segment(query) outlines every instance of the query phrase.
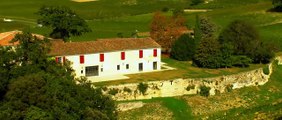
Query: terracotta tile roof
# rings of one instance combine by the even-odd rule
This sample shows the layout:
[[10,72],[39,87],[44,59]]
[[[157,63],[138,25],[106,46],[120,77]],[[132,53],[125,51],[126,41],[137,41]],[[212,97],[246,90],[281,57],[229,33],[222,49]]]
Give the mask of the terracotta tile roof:
[[[11,31],[2,33],[0,33],[0,46],[14,46],[19,44],[19,42],[10,43],[11,39],[12,41],[13,39],[14,38],[16,34],[21,33],[23,32],[16,30],[15,31]],[[37,34],[31,34],[41,39],[45,38],[44,37],[44,36]]]
[[97,41],[77,42],[70,42],[66,43],[59,41],[53,41],[52,44],[51,50],[49,54],[52,55],[56,56],[65,55],[70,55],[87,54],[105,52],[119,51],[130,50],[140,49],[153,48],[160,48],[160,45],[150,38],[115,38],[111,39],[98,39]]

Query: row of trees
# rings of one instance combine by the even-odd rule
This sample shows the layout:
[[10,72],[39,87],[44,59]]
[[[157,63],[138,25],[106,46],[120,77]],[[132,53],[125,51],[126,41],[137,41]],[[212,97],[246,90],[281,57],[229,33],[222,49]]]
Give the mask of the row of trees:
[[69,63],[61,64],[57,64],[54,60],[50,59],[48,55],[50,43],[48,39],[41,40],[29,33],[25,32],[22,34],[17,34],[13,42],[17,41],[21,44],[13,50],[11,47],[0,47],[0,103],[0,119],[66,119],[70,120],[75,119],[103,120],[116,119],[116,114],[114,101],[110,97],[103,95],[100,89],[94,89],[89,82],[84,79],[75,79],[72,73],[73,70],[70,68]]
[[188,35],[183,35],[174,43],[172,48],[171,57],[178,60],[193,60],[193,63],[199,67],[210,68],[219,68],[236,66],[243,67],[247,67],[251,63],[268,63],[274,56],[274,50],[272,46],[261,41],[258,32],[255,27],[248,23],[240,20],[236,20],[231,23],[221,32],[218,38],[215,35],[217,28],[215,24],[210,21],[207,17],[197,17],[194,32],[195,33],[194,38]]

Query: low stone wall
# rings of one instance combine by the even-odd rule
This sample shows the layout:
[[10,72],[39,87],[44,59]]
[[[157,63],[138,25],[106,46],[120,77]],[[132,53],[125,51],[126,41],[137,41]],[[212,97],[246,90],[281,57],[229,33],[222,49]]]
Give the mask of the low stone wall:
[[282,56],[278,56],[278,58],[277,56],[275,60],[279,61],[278,62],[278,65],[282,65]]
[[263,73],[263,68],[261,68],[254,70],[237,74],[217,77],[209,78],[192,78],[182,79],[182,78],[170,80],[159,81],[143,82],[148,85],[147,90],[144,95],[138,90],[138,83],[125,84],[112,86],[106,86],[103,91],[106,95],[110,91],[116,91],[111,93],[114,99],[119,101],[124,100],[131,100],[150,99],[154,97],[168,97],[186,95],[193,94],[197,94],[200,90],[200,86],[205,86],[211,88],[209,92],[211,96],[217,93],[222,93],[232,89],[243,88],[241,87],[263,85],[268,82],[269,78],[272,73],[272,63],[267,67],[269,67],[269,74],[267,75]]

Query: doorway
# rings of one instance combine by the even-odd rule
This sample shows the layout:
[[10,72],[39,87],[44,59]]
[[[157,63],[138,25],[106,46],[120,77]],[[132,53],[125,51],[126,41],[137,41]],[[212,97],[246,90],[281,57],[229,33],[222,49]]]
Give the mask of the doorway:
[[99,66],[89,66],[85,68],[86,70],[85,71],[86,77],[91,76],[98,76],[99,74],[98,69],[99,71]]

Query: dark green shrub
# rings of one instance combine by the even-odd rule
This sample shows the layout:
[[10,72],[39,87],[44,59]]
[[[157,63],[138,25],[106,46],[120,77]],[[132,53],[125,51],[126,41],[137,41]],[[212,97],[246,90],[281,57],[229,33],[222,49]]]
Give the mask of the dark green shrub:
[[187,91],[190,91],[191,89],[195,89],[195,85],[188,85],[186,88]]
[[148,88],[148,84],[144,83],[139,83],[137,87],[140,92],[141,92],[144,96]]
[[232,56],[232,65],[238,67],[249,67],[249,65],[252,61],[249,57],[245,56]]
[[109,90],[108,94],[112,95],[116,95],[119,91],[118,89],[114,88],[113,88]]
[[209,92],[211,88],[206,86],[200,86],[200,95],[203,96],[208,97],[209,96]]
[[192,0],[191,6],[192,4],[192,6],[200,4],[206,2],[203,0]]
[[263,69],[263,73],[267,75],[269,75],[270,71],[269,72],[269,67],[267,66],[266,65]]
[[126,87],[124,87],[123,91],[130,93],[132,92],[132,90]]
[[167,7],[163,7],[161,11],[164,12],[168,12],[169,10],[169,8]]
[[272,0],[272,2],[273,8],[270,10],[277,12],[282,12],[282,0]]
[[177,60],[184,61],[191,60],[194,55],[196,47],[195,49],[195,42],[193,38],[187,34],[183,34],[185,35],[182,35],[179,39],[175,41],[173,45],[171,50],[170,57]]

